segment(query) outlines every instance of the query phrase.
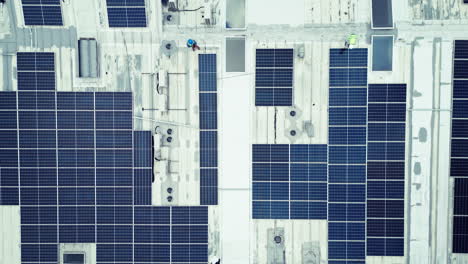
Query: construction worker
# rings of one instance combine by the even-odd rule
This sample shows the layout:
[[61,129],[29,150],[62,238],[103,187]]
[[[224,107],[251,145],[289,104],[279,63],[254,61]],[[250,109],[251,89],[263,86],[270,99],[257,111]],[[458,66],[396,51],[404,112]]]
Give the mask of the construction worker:
[[200,47],[198,46],[196,41],[192,39],[188,39],[187,42],[187,47],[192,48],[193,51],[198,50],[200,50]]
[[357,40],[358,38],[356,34],[351,34],[347,39],[345,43],[345,48],[347,49],[351,49],[355,47],[357,43]]

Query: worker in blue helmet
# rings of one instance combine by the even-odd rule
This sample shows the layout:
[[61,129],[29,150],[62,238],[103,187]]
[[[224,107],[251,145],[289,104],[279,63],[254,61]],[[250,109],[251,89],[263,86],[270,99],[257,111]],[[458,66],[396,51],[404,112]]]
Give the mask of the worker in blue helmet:
[[193,51],[198,50],[200,50],[200,47],[198,46],[196,41],[192,39],[188,39],[187,42],[187,47],[192,48]]

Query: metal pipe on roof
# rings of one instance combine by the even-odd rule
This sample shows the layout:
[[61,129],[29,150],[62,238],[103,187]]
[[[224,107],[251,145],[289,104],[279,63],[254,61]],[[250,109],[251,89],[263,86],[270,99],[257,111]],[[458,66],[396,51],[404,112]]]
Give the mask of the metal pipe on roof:
[[90,71],[89,67],[90,63],[89,42],[89,40],[83,39],[82,38],[79,42],[79,73],[80,77],[82,77],[86,78],[90,77]]
[[93,78],[97,78],[98,76],[98,67],[97,48],[97,41],[94,39],[90,40],[89,41],[89,62],[90,60],[89,69],[89,77]]

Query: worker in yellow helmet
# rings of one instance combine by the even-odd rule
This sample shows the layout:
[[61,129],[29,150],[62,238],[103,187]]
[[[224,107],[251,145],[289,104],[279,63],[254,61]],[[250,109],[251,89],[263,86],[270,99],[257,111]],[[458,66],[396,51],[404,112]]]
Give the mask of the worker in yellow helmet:
[[347,39],[345,43],[345,48],[350,49],[354,48],[356,46],[358,37],[357,36],[356,34],[351,34]]

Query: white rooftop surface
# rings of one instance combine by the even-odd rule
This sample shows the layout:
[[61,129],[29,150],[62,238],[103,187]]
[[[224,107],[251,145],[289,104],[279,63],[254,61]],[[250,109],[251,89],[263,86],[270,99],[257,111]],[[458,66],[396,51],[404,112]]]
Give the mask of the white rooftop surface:
[[[393,72],[372,72],[369,67],[368,83],[407,83],[407,103],[405,199],[405,257],[367,257],[366,263],[379,264],[428,263],[468,263],[467,255],[451,253],[453,181],[449,176],[451,121],[453,40],[468,39],[468,5],[459,0],[393,0],[394,29],[383,31],[371,30],[371,0],[332,1],[328,0],[246,0],[246,29],[225,29],[225,0],[213,0],[215,24],[208,26],[200,24],[202,11],[180,13],[178,25],[163,25],[161,1],[146,0],[148,28],[116,29],[108,27],[105,0],[63,0],[62,7],[65,27],[60,29],[49,27],[24,27],[20,1],[9,1],[0,11],[0,45],[2,72],[0,76],[0,90],[17,90],[16,69],[16,51],[51,51],[56,53],[58,91],[132,91],[134,95],[134,130],[153,130],[157,123],[170,124],[177,128],[177,144],[162,154],[172,160],[170,170],[179,190],[174,205],[199,205],[199,145],[198,54],[217,53],[218,94],[219,204],[209,208],[209,257],[219,256],[224,264],[267,264],[267,229],[282,226],[285,231],[285,263],[302,263],[302,245],[306,242],[319,242],[321,263],[327,263],[328,228],[326,220],[252,220],[251,144],[328,144],[328,94],[329,48],[342,48],[348,33],[359,35],[358,47],[371,49],[371,34],[394,35]],[[305,46],[305,59],[294,58],[294,104],[300,115],[295,123],[287,119],[288,107],[255,107],[255,48],[295,48]],[[20,206],[0,206],[0,263],[20,263]],[[78,79],[77,42],[81,38],[96,38],[99,46],[100,79]],[[246,73],[225,72],[225,39],[232,36],[246,37]],[[155,76],[159,69],[178,74],[170,75],[169,108],[174,109],[166,114],[145,109],[159,107],[154,88],[157,81]],[[167,205],[162,194],[163,180],[157,176],[153,188],[153,205]],[[170,57],[160,52],[162,40],[175,40],[178,50]],[[301,130],[300,123],[312,119],[316,134],[310,138]],[[180,8],[191,9],[199,7],[203,1],[179,0]],[[194,38],[202,49],[195,52],[185,46],[186,38]],[[293,142],[287,135],[294,126],[300,133]],[[420,138],[422,129],[427,135],[427,141]],[[421,165],[420,173],[414,170],[417,163]],[[372,59],[369,51],[369,65]]]

